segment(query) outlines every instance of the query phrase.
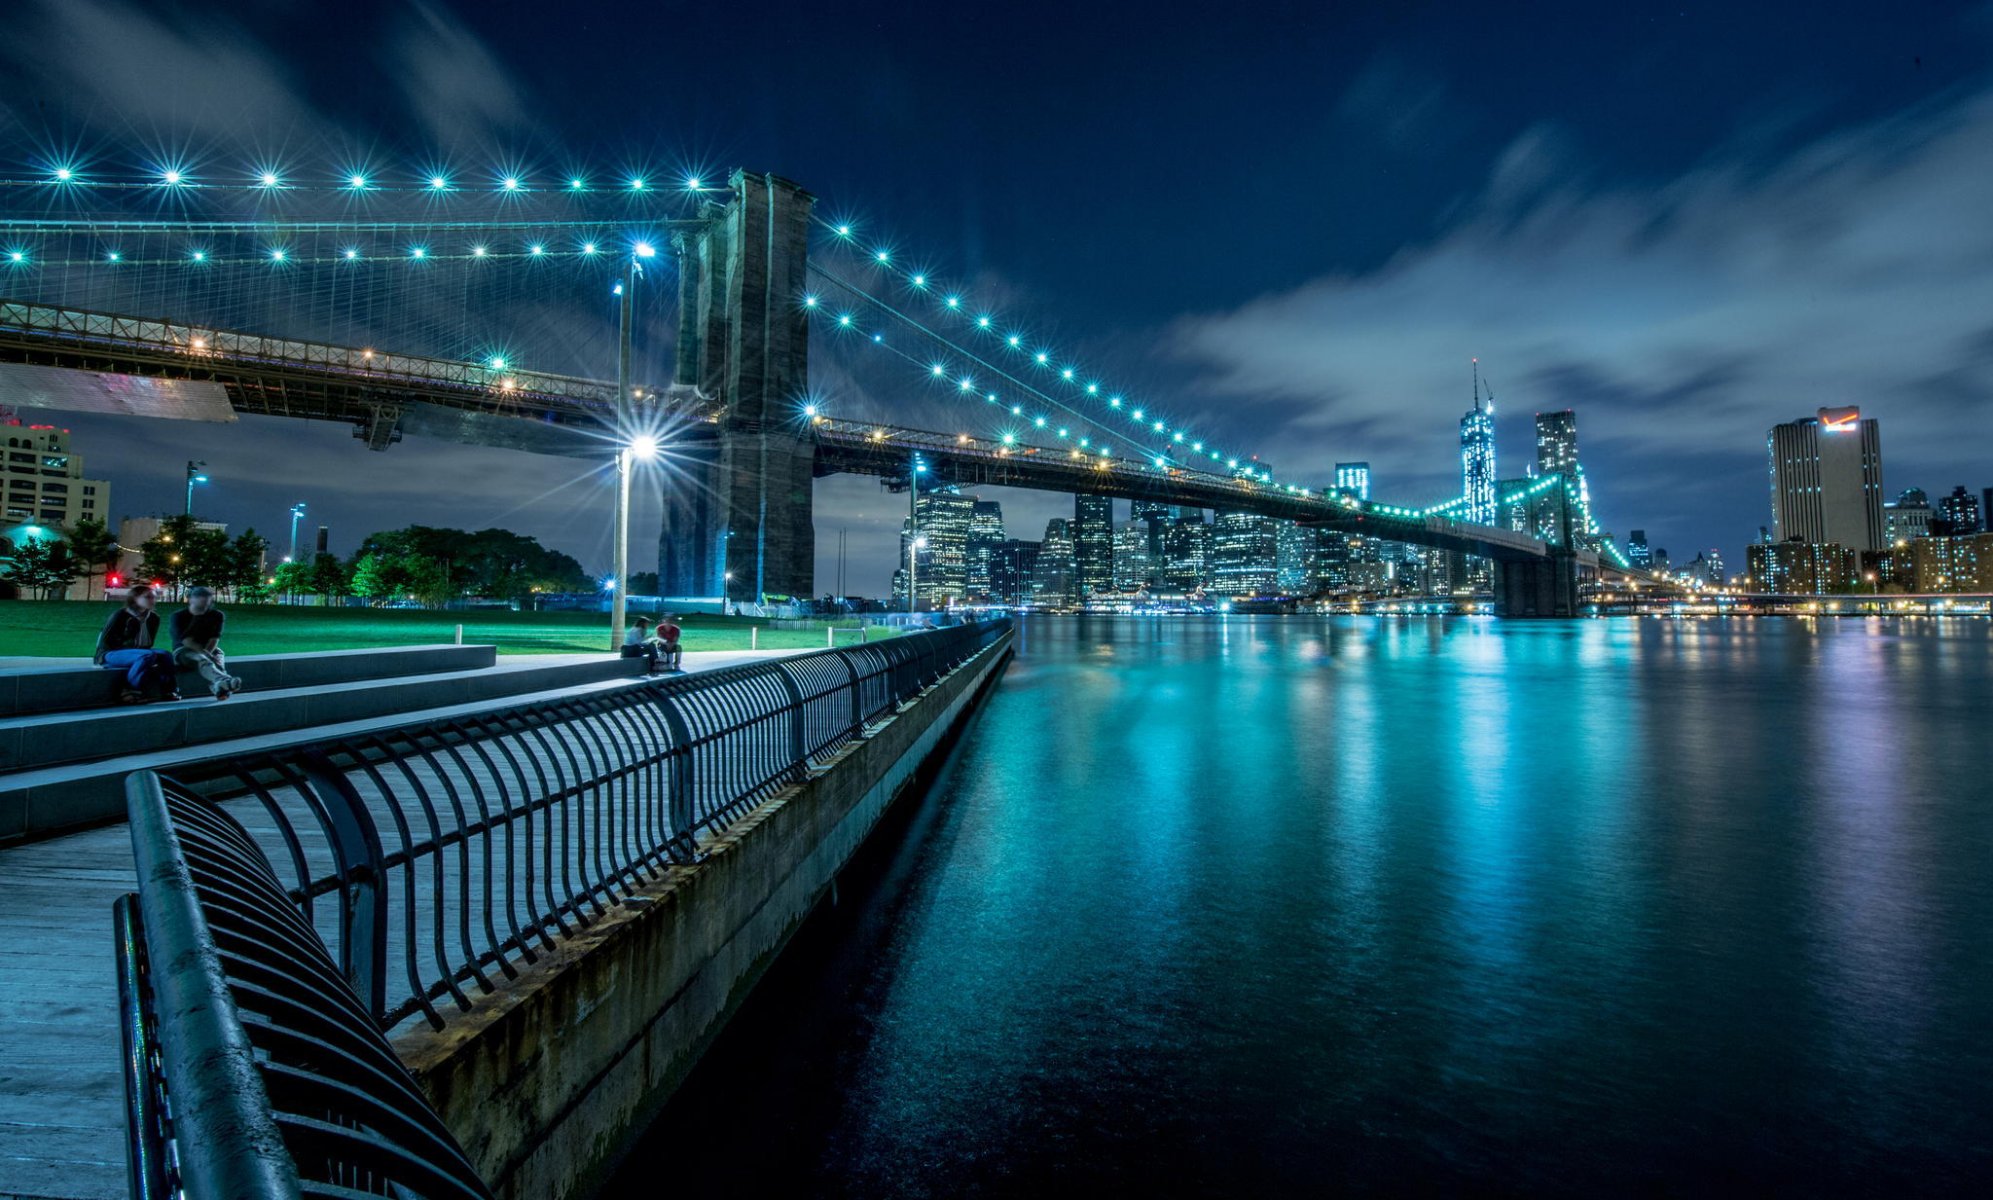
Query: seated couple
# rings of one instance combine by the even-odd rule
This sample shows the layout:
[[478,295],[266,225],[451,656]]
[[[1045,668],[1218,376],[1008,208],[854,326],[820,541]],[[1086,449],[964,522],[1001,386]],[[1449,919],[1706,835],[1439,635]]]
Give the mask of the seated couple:
[[224,700],[243,687],[240,679],[227,672],[220,642],[225,616],[214,604],[212,589],[196,585],[187,592],[187,607],[173,614],[168,625],[168,649],[156,648],[160,623],[154,590],[145,584],[131,587],[125,605],[111,614],[100,633],[93,658],[96,665],[123,672],[126,680],[118,699],[127,704],[145,703],[155,699],[180,700],[176,673],[184,666],[198,671],[216,700]]
[[647,673],[657,673],[661,666],[663,670],[680,670],[682,658],[681,629],[675,620],[675,614],[665,614],[659,620],[653,633],[649,618],[641,616],[635,618],[627,630],[620,653],[623,658],[646,658],[649,662]]

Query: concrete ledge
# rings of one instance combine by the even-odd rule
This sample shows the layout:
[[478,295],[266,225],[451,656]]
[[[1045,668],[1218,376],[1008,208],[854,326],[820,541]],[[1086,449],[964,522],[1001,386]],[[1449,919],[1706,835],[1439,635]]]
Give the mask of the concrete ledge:
[[664,878],[458,1017],[440,1032],[418,1027],[401,1034],[395,1045],[471,1158],[501,1197],[585,1196],[678,1084],[883,815],[967,723],[1012,650],[1007,636],[840,753],[805,783],[782,791],[710,844],[699,865],[670,870]]
[[[323,739],[362,722],[392,725],[417,712],[460,707],[475,708],[543,692],[637,678],[644,663],[608,655],[541,666],[530,662],[407,680],[385,680],[244,696],[222,703],[206,700],[0,722],[0,760],[17,769],[0,775],[0,843],[47,836],[123,819],[123,778],[135,769],[156,769]],[[125,747],[127,754],[66,763],[59,757],[106,744]],[[33,756],[37,761],[23,764],[17,756]]]
[[[495,646],[441,644],[322,652],[305,655],[262,655],[230,657],[230,670],[244,679],[248,688],[259,691],[322,686],[364,680],[482,669],[496,665]],[[0,718],[104,707],[116,703],[122,675],[93,665],[84,660],[75,665],[20,668],[0,671]],[[195,672],[181,672],[182,690],[192,695],[202,691]]]

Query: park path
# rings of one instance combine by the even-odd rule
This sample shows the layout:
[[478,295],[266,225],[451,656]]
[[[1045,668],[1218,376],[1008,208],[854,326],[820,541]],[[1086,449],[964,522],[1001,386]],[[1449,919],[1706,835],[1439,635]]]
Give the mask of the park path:
[[[112,1200],[126,1195],[124,1101],[110,914],[113,901],[136,887],[128,828],[121,824],[0,850],[0,1197]],[[708,670],[792,654],[797,651],[715,651],[686,654],[687,671]],[[254,802],[233,802],[229,809],[255,832],[267,832],[268,816]],[[392,927],[389,962],[400,960],[402,931],[399,922]],[[430,913],[418,913],[418,927],[427,928]]]

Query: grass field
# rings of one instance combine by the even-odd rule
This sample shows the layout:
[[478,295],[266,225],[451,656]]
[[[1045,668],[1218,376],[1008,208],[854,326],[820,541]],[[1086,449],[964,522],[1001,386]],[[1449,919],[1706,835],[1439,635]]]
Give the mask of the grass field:
[[[279,653],[454,642],[459,623],[466,644],[495,644],[501,654],[605,652],[609,634],[609,615],[585,613],[446,612],[269,605],[228,605],[224,648],[235,654]],[[0,601],[0,656],[89,656],[112,604],[98,602]],[[691,615],[680,619],[687,651],[746,649],[752,627],[759,626],[758,645],[764,649],[817,649],[829,642],[823,622],[809,629],[773,629],[752,618]],[[838,621],[838,645],[854,643],[860,638],[856,620]],[[874,640],[897,631],[874,626],[866,636]],[[178,605],[163,605],[168,614]]]

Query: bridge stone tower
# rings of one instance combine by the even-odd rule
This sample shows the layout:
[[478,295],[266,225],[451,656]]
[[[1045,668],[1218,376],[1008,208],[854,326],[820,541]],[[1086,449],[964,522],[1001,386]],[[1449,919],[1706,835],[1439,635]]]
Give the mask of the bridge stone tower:
[[810,215],[815,198],[780,176],[736,171],[731,178],[732,199],[702,226],[677,233],[680,319],[675,382],[695,385],[726,408],[714,440],[692,444],[681,461],[690,475],[669,481],[659,549],[660,589],[669,596],[724,596],[734,600],[755,600],[764,595],[810,596],[813,592],[814,534],[812,514],[813,452],[798,408],[808,385],[808,315],[796,299],[805,289]]

